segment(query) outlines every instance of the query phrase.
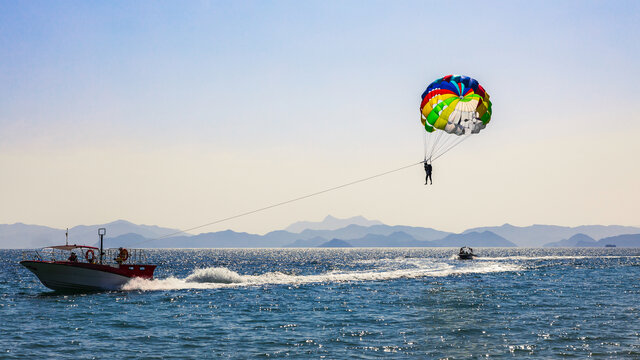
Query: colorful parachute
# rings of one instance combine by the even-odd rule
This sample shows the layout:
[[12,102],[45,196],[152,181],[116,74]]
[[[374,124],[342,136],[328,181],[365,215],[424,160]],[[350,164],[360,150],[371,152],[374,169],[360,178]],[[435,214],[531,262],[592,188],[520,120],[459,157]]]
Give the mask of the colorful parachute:
[[[439,133],[436,139],[432,139],[432,144],[427,145],[427,137],[425,137],[425,160],[432,160],[434,156],[439,156],[460,142],[448,139],[440,143],[443,132],[456,135],[466,135],[475,134],[481,131],[491,119],[492,107],[489,95],[475,79],[469,77],[457,75],[447,75],[431,83],[422,95],[422,101],[420,105],[421,121],[427,133]],[[440,150],[440,155],[435,153]]]
[[453,134],[462,135],[470,133],[477,133],[484,128],[491,118],[491,103],[489,99],[489,95],[475,79],[469,77],[457,75],[448,75],[431,83],[422,95],[422,101],[420,106],[422,123],[428,132],[433,132],[436,128]]

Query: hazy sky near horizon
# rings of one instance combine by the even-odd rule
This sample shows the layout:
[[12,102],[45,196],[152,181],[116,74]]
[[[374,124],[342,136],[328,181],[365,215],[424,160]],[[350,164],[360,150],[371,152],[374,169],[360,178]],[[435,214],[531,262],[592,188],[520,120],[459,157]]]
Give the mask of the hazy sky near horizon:
[[460,231],[470,227],[508,223],[524,226],[536,223],[564,225],[599,224],[640,225],[639,154],[640,2],[634,1],[302,1],[216,1],[170,2],[2,1],[0,11],[0,223],[24,222],[61,228],[120,220],[186,229],[421,161],[424,153],[418,109],[421,93],[433,79],[452,73],[476,77],[492,96],[494,114],[487,128],[434,163],[434,186],[425,186],[421,165],[333,192],[198,230],[202,232],[229,229],[261,233],[285,227],[295,221],[360,215],[387,223]]

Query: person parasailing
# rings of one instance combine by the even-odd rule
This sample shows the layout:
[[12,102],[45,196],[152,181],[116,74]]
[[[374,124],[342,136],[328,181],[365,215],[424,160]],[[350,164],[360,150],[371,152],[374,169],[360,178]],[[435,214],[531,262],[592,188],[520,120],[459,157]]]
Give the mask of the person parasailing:
[[432,184],[432,166],[429,162],[425,160],[424,163],[424,168],[426,173],[425,184],[426,185],[427,185],[427,181],[430,181],[430,184]]
[[425,157],[424,166],[427,180],[431,181],[432,162],[468,138],[469,135],[479,133],[490,122],[492,113],[492,105],[489,94],[485,90],[475,79],[466,76],[456,75],[448,75],[431,82],[423,93],[420,105],[421,122],[424,130],[424,137]]

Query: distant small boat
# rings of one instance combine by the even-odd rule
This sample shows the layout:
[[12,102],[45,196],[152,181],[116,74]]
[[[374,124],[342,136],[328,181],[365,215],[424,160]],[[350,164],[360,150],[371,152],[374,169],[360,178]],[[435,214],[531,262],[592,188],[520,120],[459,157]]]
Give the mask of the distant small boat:
[[606,244],[605,247],[611,248],[615,248],[617,246],[614,244]]
[[472,259],[478,255],[476,255],[473,253],[473,249],[465,246],[465,247],[460,248],[460,252],[459,250],[458,256],[460,260],[468,260]]

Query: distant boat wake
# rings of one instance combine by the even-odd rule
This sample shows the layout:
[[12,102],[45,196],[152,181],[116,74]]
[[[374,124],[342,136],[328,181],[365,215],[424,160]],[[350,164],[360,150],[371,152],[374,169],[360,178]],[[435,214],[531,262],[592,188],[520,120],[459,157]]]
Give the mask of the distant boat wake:
[[441,277],[461,274],[507,272],[524,270],[521,266],[506,263],[486,261],[466,264],[453,264],[445,262],[435,262],[431,259],[382,259],[374,269],[358,271],[332,271],[320,274],[308,275],[294,275],[277,272],[270,272],[259,275],[242,275],[223,267],[213,267],[196,269],[189,275],[182,279],[174,277],[149,280],[138,278],[133,279],[123,286],[122,290],[144,290],[142,291],[193,289],[211,289],[250,286],[273,285],[296,285],[314,283],[350,282],[369,281],[382,281],[406,278]]

